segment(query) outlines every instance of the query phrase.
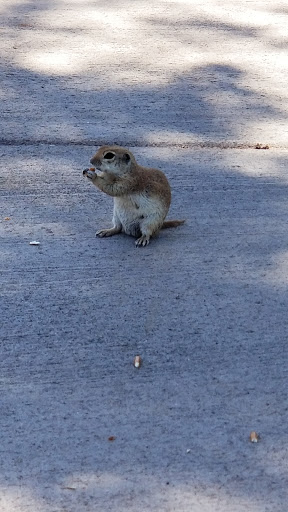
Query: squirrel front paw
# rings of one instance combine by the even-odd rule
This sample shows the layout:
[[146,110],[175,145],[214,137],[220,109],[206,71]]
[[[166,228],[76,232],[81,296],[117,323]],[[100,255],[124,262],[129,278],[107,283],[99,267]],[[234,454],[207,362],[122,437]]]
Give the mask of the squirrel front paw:
[[92,180],[93,178],[97,177],[97,175],[95,169],[96,168],[87,168],[83,170],[83,175],[87,177],[87,178]]

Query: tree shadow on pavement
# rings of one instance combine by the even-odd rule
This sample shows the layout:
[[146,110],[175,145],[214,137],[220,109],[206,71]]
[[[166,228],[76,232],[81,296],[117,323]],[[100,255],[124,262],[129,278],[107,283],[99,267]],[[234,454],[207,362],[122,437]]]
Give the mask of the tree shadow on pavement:
[[[131,145],[162,143],[236,142],[251,144],[268,140],[281,144],[282,130],[278,128],[286,122],[287,112],[276,88],[271,88],[266,72],[269,54],[274,61],[272,46],[266,44],[265,30],[233,23],[228,24],[198,15],[179,19],[179,9],[174,7],[176,19],[167,14],[166,18],[159,16],[145,17],[143,12],[133,18],[133,25],[125,30],[113,24],[113,15],[99,3],[97,8],[91,10],[92,22],[86,27],[84,15],[69,24],[65,10],[57,15],[57,1],[50,5],[45,2],[37,6],[37,10],[29,3],[8,13],[7,30],[2,36],[14,42],[12,49],[4,44],[3,92],[2,141],[84,142],[119,142]],[[241,61],[241,48],[245,49],[244,43],[251,40],[259,41],[265,50],[263,66],[261,57],[254,70],[247,60]],[[144,38],[142,51],[137,42],[137,51],[131,49],[132,36],[136,30],[133,26],[137,27]],[[209,55],[214,43],[221,52],[220,56],[215,53]],[[122,20],[125,4],[121,5],[118,16]],[[229,43],[236,48],[229,59]],[[84,55],[78,48],[81,44],[88,48]],[[277,77],[276,67],[270,72]],[[31,41],[36,41],[36,46],[31,45]]]
[[[23,484],[35,506],[48,511],[60,506],[80,507],[97,502],[104,510],[108,499],[121,511],[145,496],[144,511],[150,506],[157,511],[163,498],[167,509],[182,496],[184,511],[191,502],[215,506],[219,502],[235,509],[250,505],[281,508],[285,488],[286,427],[287,405],[284,400],[286,377],[282,362],[286,359],[287,297],[284,277],[287,240],[283,223],[288,185],[276,179],[247,177],[232,168],[254,158],[240,150],[229,156],[227,152],[175,150],[172,160],[166,161],[170,150],[164,148],[135,150],[140,161],[161,163],[171,181],[174,195],[173,213],[187,217],[187,226],[164,234],[145,251],[133,249],[133,239],[121,236],[108,240],[94,240],[94,233],[100,223],[110,223],[111,206],[107,207],[108,200],[80,183],[80,173],[65,174],[64,169],[83,159],[89,148],[76,147],[64,157],[58,147],[51,148],[47,161],[46,147],[36,149],[38,162],[27,169],[25,187],[14,170],[16,187],[3,203],[16,208],[11,216],[17,233],[7,231],[2,248],[8,251],[2,272],[2,347],[1,368],[3,413],[1,423],[3,454],[3,487]],[[50,191],[43,195],[41,175],[48,162],[48,170],[55,166],[60,174],[49,182],[50,170],[45,178]],[[263,151],[258,163],[260,170],[272,170],[274,157]],[[257,447],[249,443],[249,431],[259,430],[263,438]],[[41,248],[28,247],[29,232],[41,240]],[[131,363],[137,352],[143,357],[143,365],[138,372]],[[285,159],[274,163],[277,169],[285,164]],[[25,236],[18,231],[22,219]],[[22,147],[22,158],[31,150]],[[194,156],[196,169],[189,163]],[[41,152],[43,161],[39,171]]]

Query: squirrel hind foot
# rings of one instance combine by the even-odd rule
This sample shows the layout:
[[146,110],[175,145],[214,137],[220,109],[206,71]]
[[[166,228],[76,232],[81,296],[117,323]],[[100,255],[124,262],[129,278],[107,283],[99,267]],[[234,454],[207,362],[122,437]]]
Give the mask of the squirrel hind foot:
[[150,236],[146,235],[142,235],[141,237],[136,240],[135,245],[137,247],[144,247],[148,245],[150,241]]

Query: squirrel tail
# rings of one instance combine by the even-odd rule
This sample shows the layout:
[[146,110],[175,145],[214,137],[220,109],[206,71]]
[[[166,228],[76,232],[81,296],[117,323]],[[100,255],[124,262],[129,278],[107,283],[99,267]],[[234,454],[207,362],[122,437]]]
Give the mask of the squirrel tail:
[[162,226],[161,229],[164,229],[176,227],[181,225],[185,223],[185,220],[166,220],[168,221],[164,221]]

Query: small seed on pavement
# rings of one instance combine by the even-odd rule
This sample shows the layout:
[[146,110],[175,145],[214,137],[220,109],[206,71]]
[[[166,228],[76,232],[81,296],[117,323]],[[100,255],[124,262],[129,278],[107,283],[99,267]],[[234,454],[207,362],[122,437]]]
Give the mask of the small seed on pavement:
[[136,357],[135,355],[134,362],[134,366],[135,368],[139,368],[141,365],[142,361],[140,356],[138,354]]
[[254,431],[253,430],[250,434],[250,441],[254,443],[257,443],[258,442],[260,437],[258,433]]

